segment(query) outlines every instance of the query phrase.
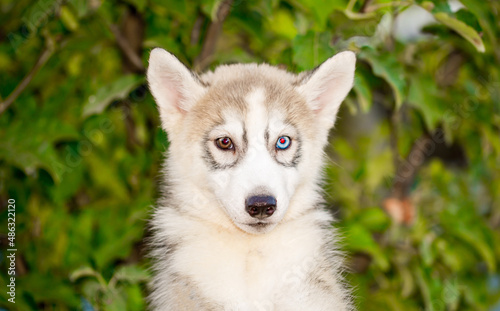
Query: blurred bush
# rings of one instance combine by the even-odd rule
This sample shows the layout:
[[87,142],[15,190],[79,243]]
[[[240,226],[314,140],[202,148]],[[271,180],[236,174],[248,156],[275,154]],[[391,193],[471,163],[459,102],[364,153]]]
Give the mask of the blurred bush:
[[0,305],[12,310],[144,310],[148,275],[143,240],[149,211],[156,198],[162,154],[169,146],[164,133],[160,128],[156,109],[143,77],[149,50],[158,45],[176,54],[183,62],[199,71],[229,62],[266,62],[296,71],[312,69],[334,53],[350,48],[358,54],[357,75],[353,91],[344,104],[329,147],[325,190],[330,208],[337,214],[352,272],[349,276],[360,310],[486,310],[500,307],[500,276],[498,272],[500,250],[500,98],[499,1],[490,1],[286,0],[116,1],[2,0],[0,4],[0,226],[2,249],[0,286],[6,289],[7,199],[16,199],[17,294],[15,306],[7,301],[6,290],[0,291]]

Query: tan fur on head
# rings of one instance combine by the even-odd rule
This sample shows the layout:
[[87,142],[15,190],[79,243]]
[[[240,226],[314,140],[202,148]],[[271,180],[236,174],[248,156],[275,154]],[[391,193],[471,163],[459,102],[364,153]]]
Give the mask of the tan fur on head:
[[[233,105],[242,112],[245,108],[240,99],[255,86],[265,86],[270,105],[286,104],[293,109],[292,103],[306,102],[309,108],[316,113],[317,119],[324,128],[328,129],[333,126],[340,105],[352,87],[354,79],[355,57],[353,52],[346,51],[333,56],[311,72],[295,75],[280,69],[264,64],[240,64],[219,66],[214,72],[206,73],[200,77],[190,71],[173,55],[162,49],[157,48],[152,50],[149,61],[147,76],[150,88],[158,104],[163,126],[167,132],[173,132],[180,118],[195,105],[199,104],[201,109],[205,108],[207,102],[213,105],[210,110],[216,113],[220,105]],[[220,96],[227,93],[234,94],[232,98],[225,98]],[[217,115],[208,117],[209,120],[216,120]],[[283,96],[290,97],[285,99],[278,98]],[[203,99],[204,94],[209,98]]]

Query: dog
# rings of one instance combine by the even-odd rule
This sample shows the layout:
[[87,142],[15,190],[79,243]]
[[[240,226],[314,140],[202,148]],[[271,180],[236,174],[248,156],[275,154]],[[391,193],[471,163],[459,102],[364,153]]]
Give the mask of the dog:
[[328,142],[329,130],[333,127],[339,107],[353,86],[356,56],[349,51],[339,53],[327,60],[314,70],[297,75],[266,64],[241,64],[223,65],[200,76],[192,72],[170,53],[160,48],[154,48],[150,54],[147,78],[151,92],[157,103],[162,126],[168,135],[169,144],[164,171],[163,197],[153,211],[151,249],[153,275],[149,303],[151,310],[354,310],[351,294],[343,279],[343,257],[336,244],[339,239],[331,225],[333,218],[322,207],[321,185],[324,156],[323,148]]

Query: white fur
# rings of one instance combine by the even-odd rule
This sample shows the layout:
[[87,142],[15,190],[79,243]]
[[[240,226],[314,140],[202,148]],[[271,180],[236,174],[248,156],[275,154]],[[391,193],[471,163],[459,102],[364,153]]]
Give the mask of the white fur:
[[[333,123],[340,104],[352,86],[354,67],[354,54],[349,52],[339,54],[324,63],[303,83],[291,89],[292,82],[300,81],[299,77],[266,65],[243,65],[223,66],[201,77],[207,83],[204,87],[177,59],[167,52],[155,49],[151,54],[148,78],[152,92],[158,104],[163,126],[171,142],[166,168],[169,189],[156,210],[152,221],[153,237],[154,278],[150,298],[151,308],[159,310],[353,310],[349,294],[342,284],[342,258],[333,244],[338,239],[329,224],[332,220],[330,215],[317,206],[321,203],[319,182],[323,156],[322,149],[327,140],[327,133]],[[209,128],[202,126],[199,135],[193,137],[193,128],[199,128],[205,120],[193,118],[193,113],[212,91],[223,97],[227,89],[224,84],[251,76],[252,72],[274,84],[276,88],[286,85],[296,98],[305,102],[316,122],[304,126],[290,123],[291,112],[268,105],[265,85],[252,87],[243,98],[247,112],[242,113],[228,106],[218,108],[222,121]],[[263,227],[252,226],[257,220],[245,212],[245,199],[252,195],[265,193],[277,199],[277,209]],[[213,142],[220,137],[230,137],[236,147],[235,152],[219,150]],[[275,140],[284,135],[292,137],[292,145],[288,150],[278,151],[274,149]],[[301,154],[298,164],[288,166],[280,164],[291,160],[299,150]],[[207,159],[207,153],[217,164],[229,166],[223,169],[211,168]]]

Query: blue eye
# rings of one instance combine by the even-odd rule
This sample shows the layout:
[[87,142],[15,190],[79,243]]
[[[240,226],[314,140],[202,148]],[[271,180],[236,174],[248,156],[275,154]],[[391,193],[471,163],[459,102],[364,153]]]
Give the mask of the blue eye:
[[286,136],[282,136],[277,140],[276,144],[276,148],[282,150],[284,150],[290,147],[291,141],[290,137]]

